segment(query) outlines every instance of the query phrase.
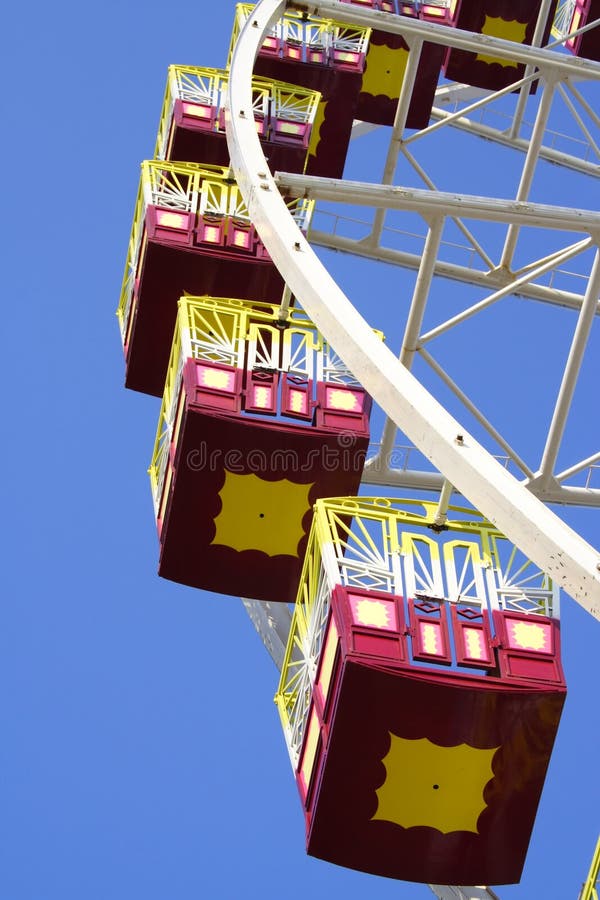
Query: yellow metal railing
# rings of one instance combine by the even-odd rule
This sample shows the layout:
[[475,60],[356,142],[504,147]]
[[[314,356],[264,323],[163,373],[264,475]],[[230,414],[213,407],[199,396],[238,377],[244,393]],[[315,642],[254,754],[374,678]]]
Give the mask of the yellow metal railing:
[[[158,515],[164,488],[164,480],[169,458],[169,448],[177,429],[177,418],[180,413],[180,400],[183,366],[186,359],[199,359],[243,369],[265,364],[295,374],[300,373],[320,381],[324,377],[332,379],[332,371],[324,371],[322,356],[330,348],[314,324],[300,307],[290,307],[287,313],[285,329],[281,329],[280,306],[273,304],[229,298],[198,297],[186,296],[179,300],[175,330],[149,473],[155,509]],[[342,376],[357,385],[343,363],[339,360],[338,384]],[[277,351],[273,360],[273,347]],[[265,347],[260,345],[266,339]]]
[[[250,223],[250,218],[241,194],[227,167],[181,162],[153,161],[143,161],[141,179],[135,209],[119,303],[117,312],[123,343],[127,343],[133,308],[133,293],[143,235],[146,208],[151,205],[179,212],[208,214],[223,217],[231,216]],[[306,232],[314,207],[314,200],[295,198],[287,201],[287,207],[299,228]]]
[[[505,608],[537,614],[552,615],[556,592],[550,579],[522,556],[516,566],[511,544],[507,554],[501,544],[509,544],[493,525],[472,509],[451,506],[443,533],[438,535],[430,528],[436,517],[437,502],[355,497],[317,500],[279,684],[275,698],[293,766],[297,767],[309,711],[311,695],[326,625],[331,594],[336,584],[376,590],[407,596],[423,595],[474,606]],[[580,900],[598,900],[597,894],[583,894]],[[520,605],[526,598],[528,606]]]
[[[167,152],[174,104],[177,99],[192,103],[209,106],[219,111],[224,108],[230,75],[227,70],[209,68],[171,65],[168,71],[168,78],[159,123],[155,154],[155,159],[165,159]],[[254,76],[252,80],[253,114],[268,120],[272,117],[282,117],[309,125],[313,125],[321,94],[298,86]],[[214,124],[215,131],[219,131],[222,125],[217,114]]]
[[578,900],[599,900],[600,866],[600,836],[597,842],[588,876],[584,884]]
[[[285,14],[272,28],[270,33],[273,38],[313,50],[329,52],[366,54],[372,29],[340,23],[329,19],[323,19],[310,15],[307,18],[303,12],[292,10],[286,10]],[[236,10],[228,60],[228,66],[231,61],[232,52],[241,30],[254,10],[254,4],[241,3],[236,6]]]

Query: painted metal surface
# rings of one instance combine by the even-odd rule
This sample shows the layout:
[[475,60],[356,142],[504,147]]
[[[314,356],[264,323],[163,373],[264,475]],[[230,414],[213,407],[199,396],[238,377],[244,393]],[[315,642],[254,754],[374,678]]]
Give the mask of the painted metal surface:
[[[318,502],[281,677],[277,700],[305,814],[308,854],[380,875],[414,881],[508,883],[519,879],[565,695],[556,614],[547,607],[555,589],[528,561],[515,567],[516,549],[507,554],[519,588],[505,592],[506,558],[499,546],[506,542],[487,521],[469,518],[469,510],[451,508],[444,532],[435,527],[435,505],[423,508],[416,502],[350,498]],[[543,584],[544,605],[535,582]]]
[[[598,552],[578,536],[498,464],[470,434],[437,403],[396,359],[376,346],[369,336],[367,325],[290,223],[275,185],[267,170],[257,142],[239,114],[249,105],[249,82],[254,58],[263,36],[282,13],[283,3],[264,0],[253,13],[253,25],[242,33],[232,59],[232,74],[227,129],[232,162],[255,223],[277,267],[323,333],[327,335],[381,407],[443,475],[545,571],[549,572],[573,597],[595,616],[600,616],[600,576]],[[553,68],[558,75],[574,63],[582,76],[592,64],[561,57],[543,49],[515,45],[499,38],[487,37],[483,45],[497,56]],[[448,41],[459,49],[482,45],[476,36],[407,18],[398,29],[438,42]],[[359,23],[370,23],[385,15],[342,4]],[[316,6],[323,11],[331,9],[330,0]],[[391,31],[397,31],[391,16],[386,17]]]
[[182,299],[151,465],[149,470],[160,541],[159,575],[198,588],[276,602],[294,601],[314,502],[320,497],[358,490],[369,437],[370,399],[301,310],[291,308],[283,321],[278,306],[207,297]]

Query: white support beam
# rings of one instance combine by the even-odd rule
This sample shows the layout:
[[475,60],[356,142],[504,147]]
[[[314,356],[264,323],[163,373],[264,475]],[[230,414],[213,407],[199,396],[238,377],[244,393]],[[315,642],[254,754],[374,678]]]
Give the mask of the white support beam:
[[600,211],[587,209],[577,209],[533,202],[466,195],[392,185],[347,181],[279,172],[275,177],[275,184],[288,195],[356,205],[416,212],[424,216],[439,214],[442,209],[448,215],[520,226],[540,227],[565,231],[600,234]]
[[[600,79],[600,63],[576,57],[558,54],[550,50],[530,46],[483,34],[476,34],[460,29],[390,13],[381,12],[351,4],[341,3],[337,0],[294,0],[294,8],[343,23],[355,24],[364,27],[373,28],[406,37],[417,37],[432,43],[509,60],[543,69],[549,67],[562,76],[573,75],[576,81],[582,78]],[[280,4],[280,10],[273,21],[282,15],[284,5]]]
[[[600,620],[600,552],[586,542],[514,479],[423,387],[379,340],[326,270],[290,216],[264,158],[252,116],[251,78],[255,58],[270,27],[285,11],[285,0],[261,0],[242,31],[232,57],[226,125],[228,145],[234,172],[251,218],[275,265],[320,330],[379,405],[439,471],[540,568],[546,572],[586,610]],[[449,35],[453,44],[460,47],[463,37],[453,29],[443,29],[443,37],[430,23],[417,23],[430,27],[413,32],[443,43]],[[488,52],[513,58],[515,44],[489,39],[478,44]],[[523,61],[544,65],[548,51],[522,47]],[[328,0],[318,6],[323,14],[341,13],[341,4]],[[592,76],[600,78],[600,65],[589,64]],[[578,59],[574,71],[583,71],[587,65]],[[573,71],[572,60],[567,61],[565,71]],[[312,11],[316,7],[311,2],[305,6]],[[413,27],[415,20],[405,20]]]
[[[312,228],[308,232],[311,244],[325,248],[391,264],[410,269],[420,269],[421,255],[386,247],[375,247],[364,240],[357,240],[335,234],[331,234]],[[506,275],[499,270],[485,271],[438,260],[435,264],[434,275],[456,281],[463,282],[489,289],[491,287],[504,288],[506,284]],[[528,283],[516,288],[514,294],[552,305],[578,311],[581,307],[584,296],[554,288]],[[600,315],[600,300],[595,313]]]

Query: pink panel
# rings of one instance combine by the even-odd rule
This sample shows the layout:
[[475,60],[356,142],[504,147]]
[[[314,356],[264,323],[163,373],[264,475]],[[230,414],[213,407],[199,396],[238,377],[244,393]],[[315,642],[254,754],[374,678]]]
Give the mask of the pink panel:
[[256,240],[256,236],[255,229],[247,222],[234,219],[229,219],[226,235],[226,244],[231,247],[234,247],[242,252],[253,253]]
[[309,806],[311,790],[314,786],[319,765],[319,759],[322,747],[319,718],[314,704],[309,714],[303,741],[303,745],[297,772],[298,784],[302,798],[306,806]]
[[449,24],[451,21],[451,11],[449,8],[441,7],[425,3],[421,5],[419,12],[419,18],[423,20],[436,22],[440,24]]
[[196,239],[198,243],[220,246],[224,244],[224,238],[226,219],[220,216],[215,216],[206,215],[202,216],[198,216],[198,223],[196,231]]
[[557,660],[550,658],[534,658],[500,650],[499,656],[503,675],[514,678],[548,682],[563,683],[564,679],[560,665]]
[[281,412],[286,415],[304,420],[311,421],[313,416],[312,397],[312,381],[308,381],[297,376],[293,376],[285,374],[282,380],[282,407]]
[[496,662],[492,646],[492,639],[488,615],[486,611],[469,607],[457,607],[454,603],[451,607],[451,619],[458,664],[480,668],[495,668]]
[[500,642],[499,659],[502,676],[513,678],[544,680],[565,683],[560,660],[559,625],[557,620],[534,614],[529,615],[502,611],[495,611],[493,615],[496,631]]
[[183,211],[167,209],[157,206],[149,205],[146,212],[146,228],[149,239],[187,245],[191,244],[195,214]]
[[320,654],[314,692],[315,701],[322,712],[322,720],[327,721],[330,706],[335,692],[340,666],[340,638],[334,619],[331,614],[322,648]]
[[194,103],[177,99],[174,105],[173,118],[177,125],[211,131],[214,129],[217,117],[217,109],[209,104],[204,104]]
[[257,412],[268,415],[273,415],[277,413],[278,385],[278,373],[255,371],[249,374],[246,386],[245,407],[246,411],[251,412]]
[[300,61],[303,61],[303,45],[296,43],[284,42],[283,47],[283,54],[284,58]]
[[406,633],[403,608],[404,604],[403,598],[389,593],[337,586],[333,590],[332,607],[340,623],[343,646],[347,652],[374,656],[396,662],[407,660]]
[[272,123],[272,138],[279,143],[288,143],[296,145],[307,146],[310,129],[309,125],[305,123],[290,121],[283,119],[274,119]]
[[415,659],[422,661],[437,662],[443,664],[451,664],[451,657],[446,610],[444,602],[439,603],[427,600],[420,601],[410,598],[409,603],[409,612],[411,632],[413,640],[413,655]]
[[336,68],[344,70],[362,72],[364,68],[365,58],[364,54],[353,51],[338,50],[333,49],[333,61]]
[[275,36],[269,36],[264,41],[259,54],[263,54],[271,56],[278,56],[281,45],[281,41]]
[[368,418],[371,402],[371,398],[360,388],[348,388],[342,385],[338,386],[327,383],[318,383],[317,390],[316,424],[321,427],[342,431],[346,430],[358,433],[368,433]]
[[235,412],[239,412],[241,408],[241,372],[234,367],[200,360],[187,359],[184,369],[184,384],[187,398],[189,403]]
[[378,596],[369,598],[368,594],[359,595],[348,591],[348,599],[351,610],[353,623],[358,626],[374,628],[395,632],[399,631],[396,603],[393,599],[384,599]]
[[392,661],[401,661],[405,659],[401,640],[397,637],[368,634],[356,631],[353,635],[353,646],[354,652],[368,656],[380,657],[384,660]]

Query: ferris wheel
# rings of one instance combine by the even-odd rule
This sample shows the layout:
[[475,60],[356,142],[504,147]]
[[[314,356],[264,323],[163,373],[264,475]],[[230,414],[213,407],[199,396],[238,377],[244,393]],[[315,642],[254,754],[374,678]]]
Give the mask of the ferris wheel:
[[[560,8],[553,38],[582,56],[544,49],[555,10],[551,0],[523,5],[522,22],[509,18],[500,0],[476,15],[469,4],[370,2],[265,0],[238,6],[228,72],[172,67],[154,160],[144,164],[119,314],[126,353],[128,387],[164,397],[150,473],[161,547],[160,575],[192,586],[255,598],[243,601],[282,672],[277,702],[307,824],[307,849],[315,856],[364,871],[432,884],[439,897],[494,897],[492,890],[439,885],[518,882],[564,698],[558,625],[558,590],[560,586],[593,617],[600,618],[600,554],[545,504],[594,508],[600,505],[599,452],[585,429],[569,440],[579,381],[588,378],[600,289],[598,186],[600,118],[593,99],[600,77],[590,4]],[[383,336],[377,320],[378,298],[347,296],[337,282],[341,269],[329,250],[413,276],[386,289],[385,304],[394,305],[397,332]],[[379,140],[366,180],[349,146]],[[344,811],[349,751],[366,761]],[[381,442],[370,442],[371,399],[380,413]],[[408,769],[416,776],[413,793],[405,797],[396,778]],[[454,362],[467,352],[472,364],[458,369]]]

